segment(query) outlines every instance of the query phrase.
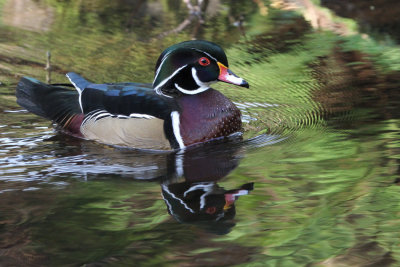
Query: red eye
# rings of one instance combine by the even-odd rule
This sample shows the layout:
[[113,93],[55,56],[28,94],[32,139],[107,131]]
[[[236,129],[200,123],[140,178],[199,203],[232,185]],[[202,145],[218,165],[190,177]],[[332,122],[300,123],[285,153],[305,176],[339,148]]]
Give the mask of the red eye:
[[217,211],[216,207],[208,207],[205,211],[206,213],[211,215],[215,213]]
[[202,66],[208,66],[210,64],[210,60],[208,58],[204,57],[203,57],[199,59],[199,64]]

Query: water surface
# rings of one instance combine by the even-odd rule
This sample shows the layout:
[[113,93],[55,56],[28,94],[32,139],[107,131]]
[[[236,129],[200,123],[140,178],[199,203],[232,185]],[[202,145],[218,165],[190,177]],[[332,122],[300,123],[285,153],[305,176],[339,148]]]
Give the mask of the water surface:
[[[373,19],[359,22],[359,16],[346,14],[346,20],[331,12],[332,22],[317,27],[305,19],[309,10],[314,7],[323,22],[329,17],[322,15],[332,11],[314,5],[299,9],[306,1],[297,1],[294,7],[283,1],[209,1],[202,9],[201,18],[189,14],[186,5],[180,1],[59,1],[1,0],[0,44],[0,265],[9,266],[230,266],[386,266],[399,264],[399,221],[400,217],[399,158],[399,50],[395,30],[375,26]],[[236,138],[175,153],[156,153],[108,146],[67,136],[54,130],[50,122],[26,112],[15,103],[15,86],[22,75],[46,81],[46,52],[51,51],[51,83],[66,83],[66,71],[75,71],[96,82],[152,82],[156,58],[169,45],[192,38],[211,40],[221,45],[227,53],[231,69],[250,83],[250,89],[237,88],[224,84],[214,86],[233,100],[242,111],[244,126],[243,142]]]

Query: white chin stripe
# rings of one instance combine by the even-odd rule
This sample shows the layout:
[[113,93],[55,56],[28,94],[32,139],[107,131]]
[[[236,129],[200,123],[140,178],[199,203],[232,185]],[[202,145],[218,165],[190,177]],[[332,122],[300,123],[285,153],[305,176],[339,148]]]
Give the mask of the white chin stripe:
[[187,90],[181,87],[176,83],[175,82],[175,87],[181,92],[185,94],[194,95],[205,91],[209,89],[210,88],[210,84],[214,83],[212,82],[204,83],[198,78],[196,69],[193,66],[192,68],[192,76],[194,80],[199,87],[198,89],[192,90]]
[[201,88],[205,87],[208,88],[210,87],[210,85],[218,81],[207,82],[205,83],[200,80],[197,75],[197,71],[193,66],[192,68],[192,76],[198,86]]
[[180,116],[178,112],[179,111],[172,111],[171,114],[173,130],[174,135],[179,145],[180,149],[183,149],[185,146],[182,137],[180,133]]
[[176,83],[175,82],[175,87],[181,92],[185,94],[194,95],[205,91],[209,89],[209,87],[201,87],[197,89],[193,90],[187,90],[182,88]]

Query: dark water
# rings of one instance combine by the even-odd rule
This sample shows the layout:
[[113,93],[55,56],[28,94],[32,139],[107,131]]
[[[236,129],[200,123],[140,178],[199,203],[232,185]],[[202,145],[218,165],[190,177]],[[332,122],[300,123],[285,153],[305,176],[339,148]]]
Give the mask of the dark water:
[[[321,1],[336,12],[326,17],[328,11],[305,1],[271,1],[205,1],[200,18],[189,14],[185,3],[177,0],[159,1],[122,0],[118,1],[57,1],[1,0],[0,52],[0,266],[292,266],[395,266],[400,264],[400,189],[399,185],[400,135],[399,107],[400,57],[395,20],[386,28],[371,10],[382,12],[383,1],[376,1],[374,7],[356,6],[347,6],[340,1]],[[21,76],[30,76],[46,81],[46,52],[51,50],[51,82],[66,82],[64,72],[75,71],[96,82],[152,82],[155,61],[160,53],[168,45],[193,38],[212,40],[226,49],[231,69],[250,83],[250,90],[221,85],[215,87],[233,100],[242,111],[245,141],[233,140],[210,144],[176,153],[155,153],[112,147],[67,136],[54,130],[51,123],[25,111],[15,103],[15,86]],[[311,13],[318,16],[319,26],[305,20]],[[334,14],[346,16],[346,20]]]

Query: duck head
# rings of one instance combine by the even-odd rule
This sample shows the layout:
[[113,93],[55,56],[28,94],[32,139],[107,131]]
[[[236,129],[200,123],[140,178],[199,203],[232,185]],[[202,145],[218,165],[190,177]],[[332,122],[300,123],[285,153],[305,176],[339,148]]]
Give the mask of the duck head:
[[227,58],[222,48],[216,44],[208,41],[195,40],[193,41],[188,41],[173,45],[165,50],[160,56],[157,62],[155,70],[155,78],[153,83],[153,87],[158,94],[170,96],[182,94],[193,95],[203,92],[210,88],[210,85],[218,81],[220,81],[248,88],[249,84],[243,79],[234,74],[228,67],[228,63]]

